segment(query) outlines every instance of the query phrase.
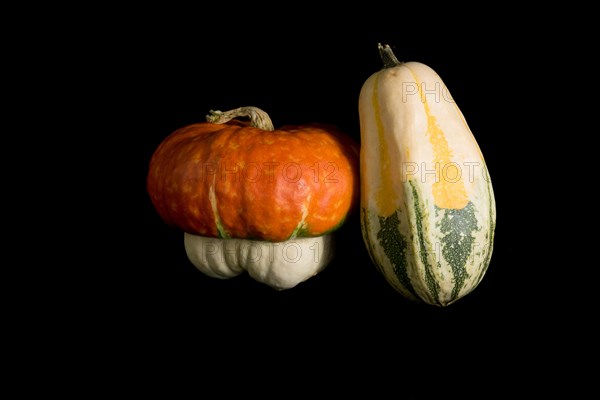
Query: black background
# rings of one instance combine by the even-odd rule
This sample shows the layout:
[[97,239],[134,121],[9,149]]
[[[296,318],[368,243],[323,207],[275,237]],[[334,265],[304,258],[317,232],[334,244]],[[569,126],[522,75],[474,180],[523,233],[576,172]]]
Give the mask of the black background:
[[[549,357],[539,339],[552,330],[559,311],[549,312],[539,300],[539,274],[543,267],[522,249],[530,245],[533,218],[513,194],[531,184],[516,178],[528,151],[515,144],[515,136],[526,135],[525,106],[518,94],[535,68],[530,62],[537,35],[515,34],[522,24],[518,14],[500,22],[448,19],[427,10],[403,16],[386,15],[385,10],[354,10],[352,17],[306,10],[263,14],[264,9],[225,10],[206,6],[198,11],[120,10],[93,20],[81,19],[59,36],[70,63],[60,65],[61,75],[74,84],[66,95],[74,102],[71,124],[86,134],[75,157],[94,177],[69,204],[82,244],[74,251],[76,270],[69,276],[77,282],[64,297],[63,307],[74,312],[79,338],[85,337],[81,360],[106,360],[124,382],[160,385],[165,376],[174,375],[189,383],[203,375],[202,385],[252,374],[262,378],[255,384],[266,387],[271,379],[298,390],[321,383],[387,390],[402,386],[411,398],[425,398],[419,376],[428,381],[454,376],[466,382],[484,377],[493,365],[512,366],[492,388],[511,392],[515,383],[532,381],[528,368]],[[146,192],[145,181],[150,156],[164,138],[179,127],[202,121],[210,109],[227,110],[250,104],[268,112],[275,126],[316,122],[335,124],[359,142],[358,95],[364,81],[382,67],[377,48],[378,42],[391,45],[400,61],[422,61],[440,74],[466,118],[484,154],[496,194],[497,224],[493,257],[485,278],[472,293],[445,309],[414,303],[394,291],[371,263],[363,243],[357,216],[352,216],[336,234],[338,246],[335,259],[323,272],[290,290],[279,292],[244,275],[228,280],[211,279],[194,268],[185,256],[182,233],[166,226],[157,215]],[[461,384],[448,390],[453,395],[465,389]],[[78,176],[70,162],[63,169]],[[365,377],[376,374],[378,387]],[[519,57],[518,69],[507,60]],[[306,364],[301,373],[287,371]],[[51,86],[64,90],[59,79]],[[78,43],[72,32],[83,32]],[[509,380],[510,389],[498,382]],[[198,371],[208,365],[210,373]]]

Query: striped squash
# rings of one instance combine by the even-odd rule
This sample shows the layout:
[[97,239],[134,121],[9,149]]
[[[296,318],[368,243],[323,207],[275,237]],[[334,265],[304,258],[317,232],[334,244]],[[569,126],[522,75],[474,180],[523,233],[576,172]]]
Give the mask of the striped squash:
[[493,247],[496,213],[494,193],[483,155],[463,115],[439,75],[428,66],[418,62],[399,62],[388,45],[378,45],[384,65],[383,69],[371,75],[362,86],[359,99],[359,110],[361,137],[360,171],[361,175],[361,227],[364,241],[373,262],[392,287],[409,299],[441,307],[449,305],[471,292],[482,280],[490,263]]

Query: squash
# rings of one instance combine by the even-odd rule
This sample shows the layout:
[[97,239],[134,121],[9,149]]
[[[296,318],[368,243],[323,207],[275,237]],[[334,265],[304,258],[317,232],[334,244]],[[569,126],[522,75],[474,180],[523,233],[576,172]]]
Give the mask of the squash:
[[361,184],[360,217],[363,239],[372,261],[391,286],[408,299],[442,307],[452,304],[474,290],[484,277],[492,257],[496,217],[496,204],[491,180],[482,152],[463,115],[440,76],[431,67],[419,62],[399,62],[389,46],[378,45],[384,68],[374,73],[364,82],[359,94],[359,116],[361,136],[360,160]]
[[330,233],[315,237],[300,237],[280,242],[275,242],[244,239],[224,239],[195,235],[184,232],[184,241],[186,253],[192,264],[199,270],[208,276],[215,278],[228,279],[247,271],[250,277],[269,286],[279,290],[291,288],[322,271],[332,260],[335,250],[334,235]]
[[186,254],[193,265],[210,277],[230,278],[246,271],[255,279],[277,289],[289,289],[319,272],[329,264],[334,252],[333,232],[343,224],[348,214],[359,207],[359,149],[357,143],[334,126],[322,124],[312,124],[285,126],[275,130],[267,113],[257,107],[243,107],[226,112],[211,111],[205,122],[188,125],[175,131],[160,144],[152,156],[147,177],[147,189],[155,209],[166,223],[183,231]]

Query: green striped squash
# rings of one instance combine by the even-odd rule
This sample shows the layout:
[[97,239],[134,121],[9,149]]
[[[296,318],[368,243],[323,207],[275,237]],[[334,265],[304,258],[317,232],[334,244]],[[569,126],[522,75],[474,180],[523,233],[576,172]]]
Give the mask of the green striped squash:
[[364,241],[373,262],[392,287],[409,299],[443,307],[449,305],[473,291],[484,277],[492,255],[496,215],[495,200],[491,180],[481,151],[463,115],[439,75],[428,66],[418,62],[399,62],[388,45],[380,45],[379,49],[384,65],[383,69],[371,75],[362,86],[359,99],[359,110],[361,137],[361,227]]

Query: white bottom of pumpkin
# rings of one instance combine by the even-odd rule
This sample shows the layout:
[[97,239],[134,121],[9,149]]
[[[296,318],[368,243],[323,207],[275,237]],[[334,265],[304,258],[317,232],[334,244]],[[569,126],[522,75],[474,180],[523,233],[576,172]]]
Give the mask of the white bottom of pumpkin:
[[317,237],[292,239],[281,242],[274,242],[239,239],[224,239],[208,237],[184,233],[184,241],[186,253],[192,264],[203,273],[213,278],[228,279],[247,271],[252,278],[278,290],[290,289],[320,272],[330,263],[335,251],[333,233]]

